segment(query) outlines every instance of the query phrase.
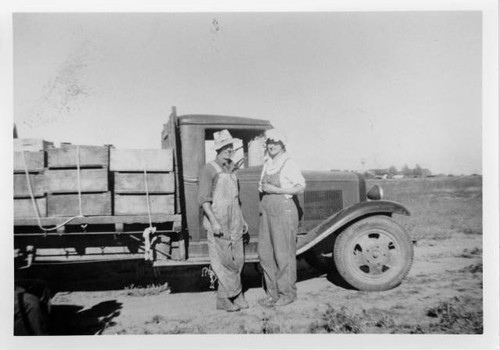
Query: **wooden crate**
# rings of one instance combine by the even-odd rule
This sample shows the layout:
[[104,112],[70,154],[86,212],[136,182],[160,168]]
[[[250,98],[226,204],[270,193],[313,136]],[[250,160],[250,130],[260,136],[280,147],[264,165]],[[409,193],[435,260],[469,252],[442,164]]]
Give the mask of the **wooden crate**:
[[[123,215],[148,215],[147,195],[130,195],[114,194],[114,215],[118,216]],[[149,195],[149,197],[151,214],[174,214],[174,195],[157,195]]]
[[139,149],[110,149],[110,170],[113,171],[129,172],[136,171],[144,171],[161,172],[169,172],[173,170],[173,153],[172,149],[147,149],[143,150]]
[[[24,152],[24,156],[26,163],[26,169],[30,172],[41,172],[44,170],[45,162],[45,156],[43,150],[38,152]],[[15,173],[25,172],[25,165],[23,159],[23,152],[14,152],[14,166],[13,168]]]
[[[77,145],[64,145],[63,147],[57,148],[47,149],[47,166],[50,168],[77,168]],[[100,167],[107,168],[109,163],[109,146],[79,146],[79,164],[81,168],[90,167]]]
[[[14,198],[30,197],[29,184],[25,174],[14,174]],[[39,197],[44,196],[45,192],[44,174],[30,174],[29,176],[32,192],[34,197]]]
[[[114,172],[114,192],[120,194],[133,193],[140,194],[138,193],[146,194],[146,180],[143,173],[122,173]],[[175,193],[175,181],[173,173],[147,173],[147,185],[149,193]]]
[[[66,217],[79,215],[79,198],[78,194],[47,194],[47,216],[52,217]],[[86,193],[81,195],[82,199],[82,210],[84,216],[106,216],[112,214],[111,203],[111,192],[105,192],[103,193]]]
[[28,151],[32,152],[43,151],[54,146],[53,142],[46,141],[42,139],[28,138],[24,138],[20,139],[14,139],[14,151],[17,152]]
[[[31,198],[27,198],[23,199],[14,199],[14,218],[19,218],[38,217],[33,207]],[[36,197],[35,201],[38,208],[39,216],[42,217],[47,217],[47,201],[45,197],[37,198]]]
[[[49,169],[45,171],[45,176],[46,192],[51,193],[78,193],[78,173],[77,169],[64,170],[60,169],[60,170]],[[108,177],[108,173],[107,169],[80,169],[80,192],[105,192],[109,190]]]

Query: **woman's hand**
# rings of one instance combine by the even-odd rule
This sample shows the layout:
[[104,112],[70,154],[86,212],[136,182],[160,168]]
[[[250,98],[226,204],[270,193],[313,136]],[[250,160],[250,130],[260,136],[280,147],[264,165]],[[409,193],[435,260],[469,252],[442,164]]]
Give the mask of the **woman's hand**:
[[275,194],[280,193],[280,189],[281,190],[279,187],[269,184],[262,184],[262,188],[263,192],[273,194],[273,193]]

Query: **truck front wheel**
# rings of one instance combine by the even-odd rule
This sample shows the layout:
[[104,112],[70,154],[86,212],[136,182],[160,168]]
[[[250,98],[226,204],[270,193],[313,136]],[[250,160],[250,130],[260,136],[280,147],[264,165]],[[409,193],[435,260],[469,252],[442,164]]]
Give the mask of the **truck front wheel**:
[[340,233],[335,241],[333,254],[336,268],[341,277],[354,288],[367,291],[381,291],[393,288],[400,284],[409,271],[413,261],[413,247],[409,236],[404,228],[389,217],[383,216],[372,216],[359,221],[350,226]]

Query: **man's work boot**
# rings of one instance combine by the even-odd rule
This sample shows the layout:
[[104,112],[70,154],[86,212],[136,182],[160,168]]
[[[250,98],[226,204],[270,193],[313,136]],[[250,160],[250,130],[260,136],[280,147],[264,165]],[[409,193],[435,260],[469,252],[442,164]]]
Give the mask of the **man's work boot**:
[[226,298],[217,298],[216,301],[216,309],[221,310],[226,310],[227,312],[231,312],[240,311],[240,307],[232,302],[230,299]]
[[281,296],[275,303],[274,305],[277,306],[284,306],[294,302],[296,300],[293,298],[285,296]]
[[248,309],[249,307],[249,305],[244,296],[243,293],[240,293],[235,299],[234,297],[233,303],[239,307],[241,309]]

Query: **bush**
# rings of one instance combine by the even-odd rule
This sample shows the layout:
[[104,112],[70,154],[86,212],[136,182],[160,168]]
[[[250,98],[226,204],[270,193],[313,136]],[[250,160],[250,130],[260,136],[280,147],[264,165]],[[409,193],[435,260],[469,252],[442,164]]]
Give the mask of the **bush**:
[[357,317],[353,316],[346,307],[342,307],[338,312],[329,304],[327,304],[327,309],[322,316],[321,321],[313,323],[310,327],[310,333],[333,333],[356,334],[361,333],[363,330],[360,321]]
[[470,310],[472,304],[468,301],[455,297],[450,300],[442,302],[427,311],[427,316],[435,318],[438,318],[438,322],[432,323],[429,325],[431,332],[454,334],[483,334],[483,315],[482,310]]

